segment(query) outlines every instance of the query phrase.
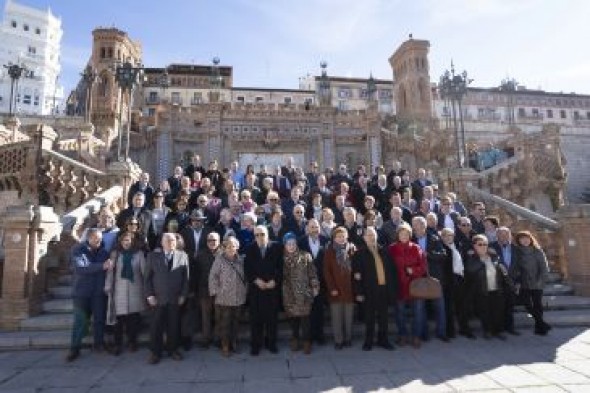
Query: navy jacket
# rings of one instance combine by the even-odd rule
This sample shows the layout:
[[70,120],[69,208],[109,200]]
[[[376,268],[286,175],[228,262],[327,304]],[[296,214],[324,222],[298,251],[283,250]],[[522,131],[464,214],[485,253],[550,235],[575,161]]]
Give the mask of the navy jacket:
[[75,247],[72,254],[72,262],[73,278],[72,297],[83,297],[104,296],[105,277],[106,275],[103,266],[104,262],[109,258],[109,254],[105,249],[103,244],[96,250],[92,250],[87,242],[86,242]]

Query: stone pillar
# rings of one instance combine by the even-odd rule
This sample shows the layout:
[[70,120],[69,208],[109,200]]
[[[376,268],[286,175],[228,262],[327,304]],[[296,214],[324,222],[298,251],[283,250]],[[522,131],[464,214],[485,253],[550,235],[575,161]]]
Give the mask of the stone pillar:
[[127,197],[130,187],[138,180],[141,173],[141,170],[138,165],[130,161],[128,162],[120,162],[112,162],[107,168],[107,175],[109,178],[109,185],[119,185],[123,187],[122,197],[118,205],[120,210],[127,208]]
[[41,311],[41,303],[46,287],[45,275],[46,265],[44,259],[46,254],[49,241],[61,231],[61,225],[58,217],[50,207],[28,205],[9,207],[2,221],[4,230],[4,242],[5,255],[1,297],[0,302],[0,329],[17,329],[21,320],[37,314]]
[[[478,182],[479,176],[477,172],[470,168],[451,168],[449,170],[447,179],[439,179],[444,184],[444,191],[452,191],[456,193],[459,199],[465,203],[469,202],[469,194],[467,190],[470,186],[478,187]],[[466,203],[466,207],[469,208],[469,207]]]
[[13,137],[12,138],[12,142],[16,142],[16,135],[18,130],[19,130],[21,123],[19,119],[15,116],[11,116],[13,117],[8,117],[5,121],[5,127],[12,132]]
[[565,277],[574,288],[578,295],[590,296],[590,260],[587,255],[590,255],[590,204],[570,205],[562,207],[557,213],[558,220],[561,225],[562,237],[564,243],[566,262],[563,271]]

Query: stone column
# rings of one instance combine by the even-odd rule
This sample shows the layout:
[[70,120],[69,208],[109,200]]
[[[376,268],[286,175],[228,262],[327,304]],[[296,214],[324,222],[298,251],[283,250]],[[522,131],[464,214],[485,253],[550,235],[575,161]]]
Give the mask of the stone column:
[[562,270],[566,279],[574,287],[576,294],[584,296],[590,296],[590,259],[587,258],[590,253],[590,204],[570,205],[562,207],[557,213],[558,220],[561,225],[562,238],[564,243],[566,263]]
[[138,180],[141,173],[141,170],[138,165],[130,161],[128,162],[112,162],[107,168],[107,175],[109,178],[109,185],[119,185],[123,187],[122,197],[119,202],[118,207],[121,210],[127,207],[127,197],[130,187]]
[[21,320],[37,314],[41,311],[41,303],[45,289],[45,274],[46,266],[44,258],[46,254],[49,241],[61,231],[61,225],[58,217],[51,207],[35,207],[31,205],[9,207],[3,219],[5,256],[2,283],[2,295],[0,299],[0,329],[17,329]]

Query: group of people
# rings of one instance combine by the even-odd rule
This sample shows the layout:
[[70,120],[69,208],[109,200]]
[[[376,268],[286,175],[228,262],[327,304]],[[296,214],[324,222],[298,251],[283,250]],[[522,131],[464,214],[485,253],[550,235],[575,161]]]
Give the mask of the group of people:
[[[264,349],[277,354],[277,328],[281,311],[287,316],[291,329],[290,349],[310,354],[313,344],[325,345],[325,312],[329,310],[335,350],[352,346],[352,329],[355,318],[365,323],[363,350],[370,350],[376,345],[390,351],[396,345],[411,345],[416,348],[431,338],[428,320],[434,319],[434,336],[447,343],[459,334],[475,340],[469,321],[477,317],[481,323],[484,338],[506,339],[505,333],[516,335],[513,314],[515,304],[522,303],[535,320],[534,334],[545,335],[551,328],[543,319],[542,293],[549,270],[547,260],[535,237],[526,230],[512,236],[509,228],[500,225],[498,217],[486,215],[483,202],[475,202],[468,211],[452,191],[441,196],[425,169],[419,169],[415,179],[395,161],[389,173],[381,166],[370,175],[361,164],[353,175],[344,164],[320,173],[317,162],[312,162],[307,173],[290,159],[271,174],[264,165],[256,172],[251,165],[242,173],[237,162],[220,171],[214,161],[205,170],[196,154],[190,166],[174,168],[174,174],[154,188],[146,172],[129,189],[128,206],[116,216],[106,207],[100,209],[96,223],[90,226],[72,252],[74,319],[71,346],[66,361],[77,359],[91,318],[95,350],[121,354],[125,337],[128,351],[135,351],[144,313],[150,315],[150,364],[158,363],[166,352],[174,361],[184,358],[180,349],[191,350],[197,331],[202,349],[217,344],[225,357],[238,351],[238,327],[246,312],[250,328],[250,354],[255,357]],[[440,296],[425,298],[415,295],[413,281],[429,276],[440,284]],[[390,341],[389,321],[393,313],[397,332],[395,341]]]

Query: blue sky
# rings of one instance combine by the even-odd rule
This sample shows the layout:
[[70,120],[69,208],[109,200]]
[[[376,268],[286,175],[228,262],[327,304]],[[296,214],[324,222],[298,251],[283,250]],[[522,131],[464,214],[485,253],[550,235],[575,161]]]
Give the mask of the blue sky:
[[[220,56],[222,64],[234,66],[234,85],[246,87],[274,87],[297,88],[299,77],[309,73],[318,74],[320,60],[327,60],[330,75],[366,77],[371,73],[380,78],[393,78],[387,57],[412,33],[415,38],[431,40],[431,80],[436,81],[453,60],[459,71],[466,69],[476,86],[497,86],[503,78],[510,76],[529,88],[590,94],[590,52],[587,48],[590,35],[590,0],[417,0],[413,1],[391,0],[173,0],[164,1],[148,0],[19,0],[25,4],[42,8],[50,6],[53,12],[62,18],[64,33],[62,44],[62,80],[67,89],[73,86],[89,56],[92,28],[115,26],[128,32],[131,37],[142,42],[145,66],[158,67],[174,62],[209,63],[212,57]],[[0,0],[3,11],[5,0]]]

